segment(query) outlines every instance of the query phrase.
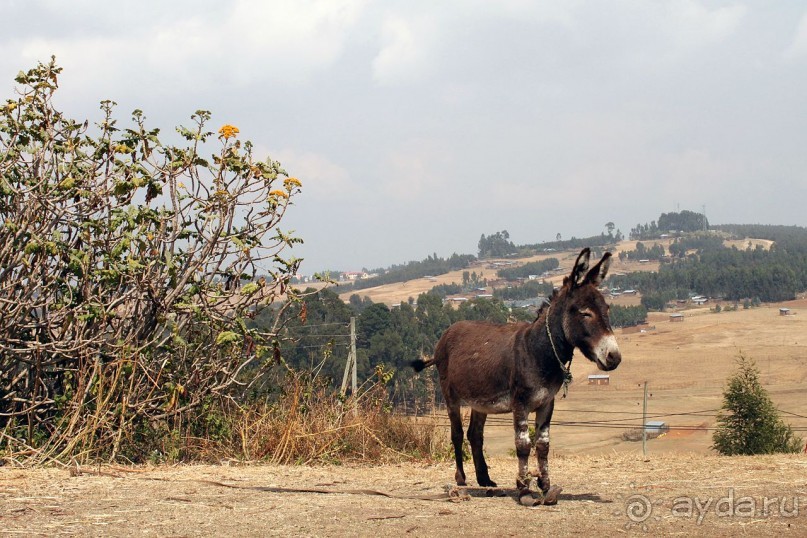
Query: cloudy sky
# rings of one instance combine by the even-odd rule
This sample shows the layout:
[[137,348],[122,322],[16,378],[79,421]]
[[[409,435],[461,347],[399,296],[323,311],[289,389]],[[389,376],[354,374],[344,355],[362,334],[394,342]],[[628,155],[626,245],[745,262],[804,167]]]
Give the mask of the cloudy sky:
[[117,100],[121,121],[135,108],[143,109],[150,125],[169,132],[199,108],[213,111],[212,127],[234,123],[263,156],[272,156],[304,184],[286,224],[306,240],[294,253],[304,259],[303,272],[384,267],[435,254],[476,253],[479,236],[506,229],[517,244],[598,234],[610,220],[623,231],[657,218],[661,212],[705,209],[710,222],[807,225],[807,7],[803,1],[521,1],[205,0],[117,2],[102,0],[0,0],[0,97],[13,97],[15,74],[55,55],[64,69],[57,105],[73,118],[98,120],[101,99]]

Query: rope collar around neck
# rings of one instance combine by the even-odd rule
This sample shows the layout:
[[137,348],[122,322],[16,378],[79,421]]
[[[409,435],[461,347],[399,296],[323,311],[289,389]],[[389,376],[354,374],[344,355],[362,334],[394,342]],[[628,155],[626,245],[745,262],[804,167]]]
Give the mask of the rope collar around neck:
[[547,315],[545,321],[546,330],[552,349],[564,375],[563,386],[562,384],[563,392],[563,398],[566,398],[568,391],[568,387],[573,378],[570,370],[571,364],[571,358],[567,367],[562,361],[556,349],[549,325],[549,318],[552,304],[550,304],[547,309]]

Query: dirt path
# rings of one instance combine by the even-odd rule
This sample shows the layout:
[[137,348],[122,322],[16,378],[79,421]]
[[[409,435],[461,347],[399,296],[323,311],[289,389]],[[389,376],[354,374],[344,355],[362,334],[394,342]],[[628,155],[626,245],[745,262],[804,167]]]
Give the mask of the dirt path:
[[[483,491],[470,489],[470,500],[455,502],[340,493],[328,494],[267,491],[267,488],[318,488],[330,490],[376,490],[403,497],[443,494],[454,472],[450,463],[365,466],[289,467],[266,465],[234,466],[177,466],[124,471],[102,467],[103,473],[73,476],[65,469],[23,470],[0,467],[0,536],[272,536],[477,536],[616,535],[624,532],[661,534],[725,536],[750,535],[807,535],[807,455],[726,458],[696,455],[663,455],[644,461],[639,455],[615,455],[605,456],[565,456],[552,459],[554,483],[565,487],[557,506],[521,507],[511,491],[505,497],[485,497]],[[509,488],[515,468],[514,458],[502,457],[491,461],[491,475]]]

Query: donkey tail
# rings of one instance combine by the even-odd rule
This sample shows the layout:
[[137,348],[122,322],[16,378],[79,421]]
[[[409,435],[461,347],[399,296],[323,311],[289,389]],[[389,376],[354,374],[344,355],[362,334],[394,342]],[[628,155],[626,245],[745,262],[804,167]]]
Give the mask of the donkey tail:
[[426,360],[418,359],[410,362],[410,366],[417,372],[419,372],[435,363],[435,359]]

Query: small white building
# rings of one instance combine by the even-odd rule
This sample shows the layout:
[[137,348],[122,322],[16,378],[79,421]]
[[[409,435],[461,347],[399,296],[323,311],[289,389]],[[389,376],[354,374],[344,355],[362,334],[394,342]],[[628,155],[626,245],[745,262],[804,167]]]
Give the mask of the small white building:
[[645,424],[645,429],[648,434],[653,434],[660,435],[669,431],[669,426],[666,422],[662,421],[647,421]]
[[604,374],[592,374],[588,376],[588,385],[610,385],[610,375]]

